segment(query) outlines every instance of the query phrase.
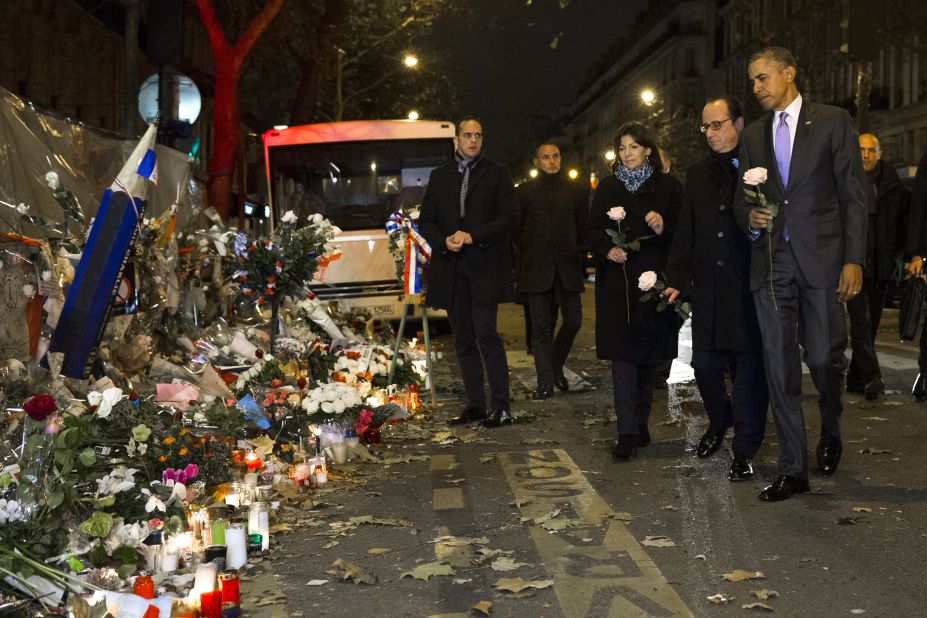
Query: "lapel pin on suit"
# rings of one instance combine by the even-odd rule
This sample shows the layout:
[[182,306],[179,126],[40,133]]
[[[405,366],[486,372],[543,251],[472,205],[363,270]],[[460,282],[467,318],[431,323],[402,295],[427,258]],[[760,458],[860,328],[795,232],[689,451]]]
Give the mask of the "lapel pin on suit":
[[811,125],[812,123],[812,121],[810,120],[806,120],[804,124],[807,125]]

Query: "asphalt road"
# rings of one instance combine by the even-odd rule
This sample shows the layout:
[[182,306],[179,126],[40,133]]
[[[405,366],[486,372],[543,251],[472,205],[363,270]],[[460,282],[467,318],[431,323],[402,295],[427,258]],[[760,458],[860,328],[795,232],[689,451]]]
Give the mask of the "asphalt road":
[[[843,461],[834,477],[811,476],[812,492],[775,505],[760,502],[756,495],[775,474],[776,436],[771,417],[753,481],[733,484],[726,479],[731,457],[728,448],[703,461],[691,453],[707,422],[687,364],[688,349],[683,341],[668,390],[658,390],[650,423],[654,442],[628,463],[614,463],[608,451],[615,437],[608,365],[594,358],[592,293],[584,294],[585,323],[568,364],[584,388],[541,402],[526,400],[534,381],[532,359],[525,354],[520,306],[502,306],[499,325],[509,351],[516,425],[495,430],[470,427],[449,429],[444,422],[461,409],[460,383],[449,334],[438,335],[435,346],[444,353],[437,368],[438,411],[391,428],[376,455],[394,463],[351,463],[333,471],[334,481],[302,508],[281,511],[277,522],[288,523],[294,531],[276,535],[270,557],[249,576],[251,615],[322,616],[483,616],[474,605],[489,601],[491,616],[732,616],[769,610],[742,607],[759,602],[786,616],[912,616],[925,615],[924,558],[927,548],[927,453],[927,404],[915,404],[907,394],[916,372],[916,348],[883,331],[878,342],[888,394],[874,403],[853,395],[845,396]],[[810,445],[816,444],[820,430],[813,386],[805,375],[805,409]],[[338,558],[354,564],[375,583],[358,583],[327,573]],[[722,578],[739,570],[763,576],[736,582]],[[717,605],[707,598],[723,594],[729,601]],[[892,312],[887,313],[884,331],[891,328]]]

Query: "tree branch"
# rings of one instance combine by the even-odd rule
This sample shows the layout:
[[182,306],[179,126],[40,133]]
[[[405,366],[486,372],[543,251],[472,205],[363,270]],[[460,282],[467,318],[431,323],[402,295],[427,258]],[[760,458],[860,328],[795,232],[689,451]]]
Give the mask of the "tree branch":
[[[269,0],[258,15],[250,21],[246,29],[236,43],[232,51],[236,62],[241,62],[247,55],[255,43],[266,28],[279,12],[286,0]],[[198,3],[204,0],[197,0]]]
[[195,0],[196,6],[199,12],[207,34],[213,54],[217,61],[229,51],[229,46],[222,27],[214,10],[211,0]]
[[365,55],[383,43],[394,37],[404,29],[410,25],[416,20],[416,16],[409,16],[397,27],[385,34],[375,38],[370,45],[356,54],[351,58],[344,62],[344,68],[359,61]]

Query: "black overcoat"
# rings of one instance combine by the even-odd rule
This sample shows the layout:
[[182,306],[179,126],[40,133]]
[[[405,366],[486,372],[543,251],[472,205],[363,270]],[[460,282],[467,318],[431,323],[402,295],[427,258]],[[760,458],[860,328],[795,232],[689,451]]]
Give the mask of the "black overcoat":
[[[644,364],[655,364],[676,357],[679,319],[672,307],[658,313],[656,301],[641,303],[637,280],[644,271],[655,271],[662,276],[682,203],[679,182],[660,172],[655,173],[632,195],[613,174],[603,178],[599,184],[592,202],[585,234],[586,243],[596,259],[595,299],[596,303],[596,350],[598,358]],[[606,229],[615,227],[615,222],[607,217],[608,210],[617,206],[623,206],[628,214],[621,224],[628,232],[628,241],[654,234],[644,220],[648,212],[655,211],[663,217],[664,229],[661,235],[641,241],[640,251],[630,251],[628,261],[623,265],[608,261],[606,256],[614,244]]]
[[[466,215],[462,219],[459,215],[459,197],[463,174],[459,172],[455,160],[432,171],[423,201],[419,223],[420,232],[432,247],[432,254],[427,273],[426,301],[429,306],[446,309],[451,307],[456,270],[459,260],[465,260],[471,281],[472,300],[474,304],[497,304],[514,300],[510,235],[517,221],[517,206],[512,179],[505,167],[484,158],[471,170],[466,201]],[[448,251],[445,239],[459,230],[469,232],[474,242],[458,253]]]
[[880,177],[877,187],[877,204],[874,218],[870,218],[870,231],[874,241],[868,249],[869,253],[864,276],[873,278],[879,281],[886,282],[891,281],[896,269],[896,258],[903,254],[906,241],[906,227],[908,223],[910,203],[908,189],[903,185],[895,170],[881,161],[877,163],[880,173]]
[[686,180],[684,205],[675,232],[666,271],[668,286],[677,289],[692,302],[693,350],[758,351],[762,349],[761,335],[749,283],[752,247],[740,229],[734,217],[731,197],[721,197],[712,171],[712,159],[708,157],[689,167]]
[[558,274],[564,289],[569,292],[584,292],[584,279],[580,246],[588,215],[588,195],[581,183],[568,180],[561,173],[550,177],[542,177],[520,185],[516,190],[520,212],[518,230],[515,240],[519,255],[517,286],[519,294],[547,292],[553,288],[555,274]]

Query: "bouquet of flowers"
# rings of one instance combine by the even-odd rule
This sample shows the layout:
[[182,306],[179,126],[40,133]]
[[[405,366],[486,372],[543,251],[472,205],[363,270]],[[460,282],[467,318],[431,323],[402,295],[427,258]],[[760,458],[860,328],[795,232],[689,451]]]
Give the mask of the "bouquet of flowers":
[[301,403],[302,408],[308,413],[310,422],[322,422],[332,420],[352,420],[359,406],[363,405],[363,399],[361,395],[353,386],[337,382],[333,382],[321,386],[310,391]]
[[[643,293],[639,299],[640,302],[648,302],[656,300],[657,302],[656,312],[662,312],[667,308],[668,304],[663,292],[666,288],[665,282],[661,280],[655,271],[646,271],[639,276],[638,287]],[[677,314],[685,321],[691,317],[691,304],[687,301],[684,302],[674,303],[673,307]]]

